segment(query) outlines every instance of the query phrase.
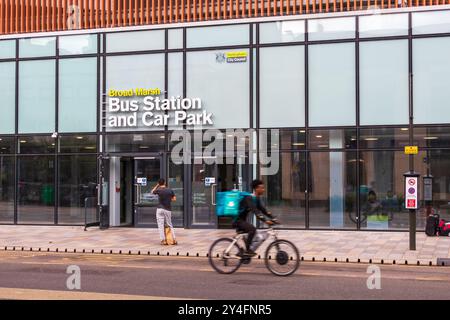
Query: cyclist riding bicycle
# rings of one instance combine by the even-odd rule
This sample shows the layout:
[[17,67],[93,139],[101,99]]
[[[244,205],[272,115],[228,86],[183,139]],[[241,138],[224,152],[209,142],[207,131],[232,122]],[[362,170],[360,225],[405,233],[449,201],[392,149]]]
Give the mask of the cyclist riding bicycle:
[[260,220],[264,222],[270,226],[278,222],[266,209],[262,204],[260,198],[264,193],[264,183],[260,180],[253,180],[252,183],[252,188],[253,192],[252,196],[245,196],[241,201],[239,205],[239,215],[233,223],[233,227],[239,232],[240,231],[247,233],[246,244],[246,250],[245,255],[254,256],[256,253],[250,249],[250,246],[256,233],[256,229],[255,226],[248,222],[247,223],[248,214],[253,213]]

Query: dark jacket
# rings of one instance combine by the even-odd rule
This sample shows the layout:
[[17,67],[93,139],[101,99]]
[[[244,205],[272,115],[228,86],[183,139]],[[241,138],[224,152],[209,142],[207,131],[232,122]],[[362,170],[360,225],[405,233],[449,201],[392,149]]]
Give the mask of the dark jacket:
[[246,221],[249,213],[254,213],[258,219],[265,221],[267,216],[271,220],[272,216],[266,209],[262,204],[260,199],[258,197],[250,196],[246,196],[241,201],[239,207],[239,212],[240,212],[236,220]]

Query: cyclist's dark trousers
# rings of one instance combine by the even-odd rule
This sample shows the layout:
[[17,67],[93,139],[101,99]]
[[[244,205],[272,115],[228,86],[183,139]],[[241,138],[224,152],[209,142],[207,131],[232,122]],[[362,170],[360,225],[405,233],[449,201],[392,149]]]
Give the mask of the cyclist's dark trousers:
[[242,220],[238,220],[235,222],[235,226],[238,231],[242,231],[248,234],[247,236],[246,243],[247,250],[249,250],[251,244],[256,232],[256,227],[246,221]]

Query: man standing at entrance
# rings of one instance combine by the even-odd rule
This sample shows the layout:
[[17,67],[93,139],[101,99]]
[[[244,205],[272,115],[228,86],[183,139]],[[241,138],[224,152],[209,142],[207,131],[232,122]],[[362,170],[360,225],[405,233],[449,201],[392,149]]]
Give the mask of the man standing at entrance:
[[165,233],[165,223],[169,227],[173,237],[173,244],[177,244],[177,241],[175,239],[175,234],[171,219],[171,202],[176,201],[176,197],[172,189],[168,188],[165,184],[165,179],[160,179],[157,185],[152,189],[151,193],[158,195],[159,199],[159,204],[156,211],[156,217],[160,236],[161,244],[166,245],[168,244],[166,240]]

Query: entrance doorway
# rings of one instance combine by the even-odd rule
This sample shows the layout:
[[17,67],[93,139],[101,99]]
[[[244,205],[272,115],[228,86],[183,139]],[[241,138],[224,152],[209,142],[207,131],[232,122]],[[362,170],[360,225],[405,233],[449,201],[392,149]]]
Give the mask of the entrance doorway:
[[116,197],[120,198],[115,214],[120,216],[120,226],[152,227],[156,227],[156,208],[158,204],[158,196],[151,193],[152,188],[156,185],[159,179],[164,177],[162,156],[155,156],[151,157],[120,157],[120,183],[116,182]]

